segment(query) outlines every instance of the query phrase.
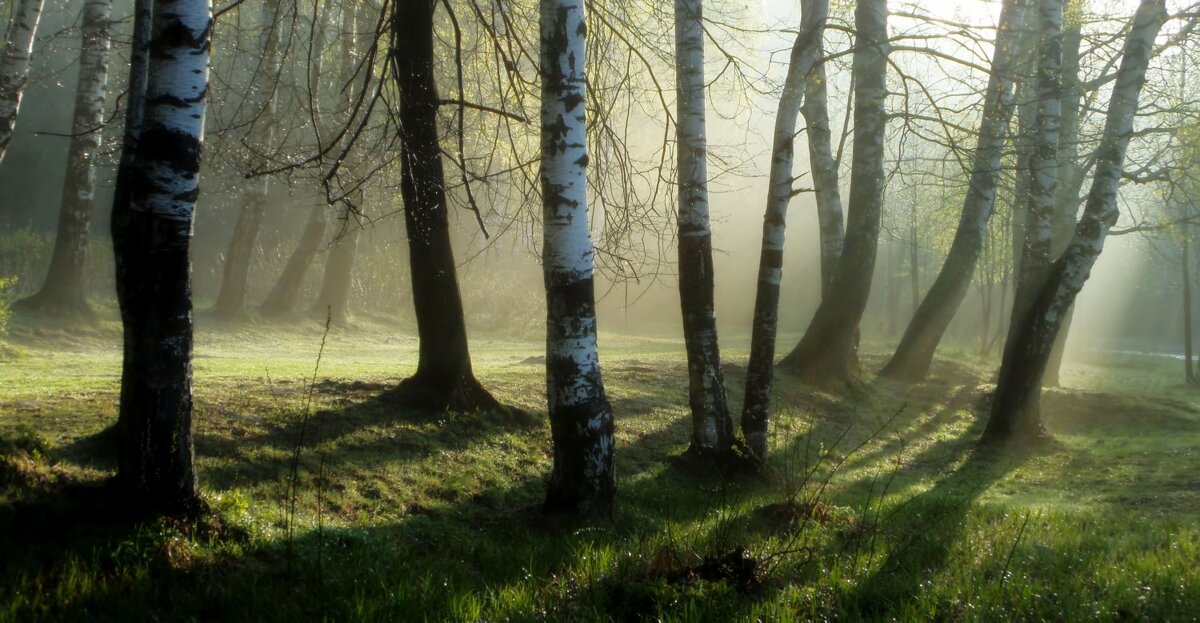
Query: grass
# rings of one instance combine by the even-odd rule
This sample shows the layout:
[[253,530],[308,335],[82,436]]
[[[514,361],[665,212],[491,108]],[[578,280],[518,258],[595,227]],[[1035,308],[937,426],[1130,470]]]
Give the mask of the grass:
[[[611,520],[581,522],[538,512],[551,459],[539,344],[483,338],[472,343],[477,374],[501,401],[531,414],[486,416],[400,412],[378,396],[415,369],[416,341],[403,329],[373,322],[329,334],[299,467],[295,531],[289,544],[284,487],[321,332],[320,324],[219,326],[202,318],[195,359],[196,453],[203,494],[214,512],[198,519],[130,520],[106,503],[100,484],[116,465],[108,428],[115,419],[120,361],[112,322],[82,333],[64,328],[13,326],[21,356],[0,360],[0,620],[66,619],[277,620],[807,620],[811,619],[962,620],[1193,620],[1200,598],[1200,395],[1170,380],[1178,376],[1170,363],[1125,354],[1073,366],[1064,379],[1073,389],[1048,391],[1044,406],[1055,443],[1015,455],[997,456],[976,448],[991,376],[990,364],[963,357],[938,361],[929,382],[909,387],[871,380],[849,398],[815,392],[783,377],[777,390],[771,479],[723,481],[714,473],[688,471],[666,460],[687,446],[686,369],[679,341],[602,335],[604,378],[617,415],[619,509]],[[739,397],[745,352],[728,351],[730,395]],[[878,368],[881,358],[867,355],[866,369]]]

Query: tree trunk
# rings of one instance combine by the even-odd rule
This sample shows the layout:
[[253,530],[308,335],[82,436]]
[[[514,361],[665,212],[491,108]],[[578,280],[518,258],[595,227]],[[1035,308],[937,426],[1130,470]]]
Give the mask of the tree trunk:
[[[225,255],[220,289],[214,308],[217,314],[227,317],[239,317],[245,314],[249,272],[268,201],[271,183],[270,176],[265,175],[251,183],[242,196],[238,219]],[[266,73],[267,89],[258,93],[266,100],[257,102],[260,112],[248,137],[268,150],[274,148],[277,110],[277,76],[280,72],[281,60],[278,50],[280,12],[278,0],[266,0],[261,6],[262,31],[260,35],[260,48]],[[256,168],[252,162],[250,168]]]
[[450,238],[440,146],[437,129],[439,100],[434,79],[433,28],[434,0],[415,0],[395,3],[391,23],[392,36],[390,52],[400,96],[398,122],[401,144],[401,189],[408,242],[414,305],[419,337],[419,355],[417,372],[398,387],[398,397],[412,406],[436,410],[474,411],[498,407],[495,399],[479,385],[472,371],[463,309]]
[[553,445],[553,464],[545,504],[546,510],[582,513],[610,513],[616,495],[613,413],[604,391],[598,357],[593,276],[593,253],[588,226],[587,199],[587,149],[585,91],[585,21],[583,0],[540,0],[540,66],[542,78],[541,129],[541,180],[543,195],[543,263],[547,302],[547,398]]
[[349,304],[352,281],[352,275],[362,226],[356,222],[348,221],[343,232],[330,245],[321,289],[312,308],[313,312],[324,315],[328,313],[330,319],[335,325],[344,326],[350,321]]
[[[814,47],[817,58],[805,77],[803,101],[800,111],[805,118],[810,167],[818,217],[822,297],[828,296],[842,250],[844,237],[844,223],[840,193],[838,164],[833,155],[831,129],[828,110],[827,81],[825,71],[823,42],[824,20],[819,23],[819,31],[812,36],[810,45]],[[801,0],[802,22],[809,14],[828,16],[828,0]]]
[[856,377],[858,327],[867,304],[876,256],[885,178],[883,168],[883,143],[885,131],[886,65],[889,46],[887,32],[887,5],[885,0],[862,0],[855,5],[856,33],[853,63],[855,87],[853,161],[845,242],[829,291],[831,296],[824,297],[800,343],[781,363],[797,371],[801,379],[812,384],[829,386],[849,383]]
[[111,0],[87,0],[83,10],[81,56],[70,143],[54,250],[45,281],[36,294],[13,305],[15,311],[43,315],[91,319],[92,314],[86,300],[84,275],[91,217],[95,201],[94,157],[101,143],[110,49],[109,21]]
[[983,442],[1019,441],[1042,435],[1039,401],[1041,382],[1053,344],[1066,312],[1087,279],[1109,231],[1119,216],[1116,200],[1126,151],[1155,38],[1167,16],[1164,0],[1143,0],[1138,8],[1126,40],[1099,148],[1093,181],[1085,205],[1084,214],[1076,227],[1074,237],[1062,257],[1055,261],[1044,284],[1022,322],[1006,345],[998,383]]
[[[772,159],[764,221],[754,317],[741,423],[744,439],[752,457],[761,463],[767,459],[767,437],[773,377],[774,355],[778,321],[778,309],[782,274],[787,210],[792,196],[794,137],[806,80],[822,54],[821,40],[828,11],[828,0],[808,0],[804,3],[801,27],[794,44],[775,122]],[[826,120],[825,133],[828,142],[828,124]]]
[[129,205],[114,205],[114,240],[118,253],[117,273],[125,337],[125,356],[121,386],[117,482],[133,502],[159,510],[180,510],[197,504],[191,423],[192,319],[189,248],[196,200],[207,88],[211,9],[207,0],[156,0],[151,23],[143,96],[138,97],[140,56],[137,36],[129,92],[146,103],[139,134],[137,122],[126,127],[126,146],[135,145],[135,156],[127,178],[128,192],[118,192],[118,201],[129,199]]
[[1029,4],[1024,0],[1006,0],[1002,6],[1000,24],[992,65],[993,69],[987,89],[970,181],[954,240],[941,270],[924,298],[918,306],[895,353],[880,373],[885,377],[911,382],[919,381],[927,375],[936,348],[967,293],[987,234],[987,226],[994,209],[1004,147],[1015,104],[1014,89],[1016,59],[1022,52],[1021,25],[1025,23]]
[[1190,241],[1187,235],[1188,224],[1182,226],[1184,234],[1181,246],[1182,309],[1183,317],[1183,334],[1185,369],[1185,380],[1187,384],[1196,384],[1196,379],[1193,367],[1192,309],[1191,282],[1190,274],[1189,253]]
[[4,158],[12,137],[24,90],[27,84],[33,46],[43,4],[43,0],[19,0],[7,33],[3,55],[0,59],[0,163]]
[[678,260],[679,288],[689,375],[689,400],[693,425],[689,452],[729,452],[733,445],[734,437],[721,366],[714,302],[714,283],[707,185],[705,97],[702,8],[702,0],[675,0],[675,17],[677,96],[678,215]]
[[326,204],[320,203],[313,206],[300,239],[274,286],[260,307],[260,313],[266,317],[282,317],[294,313],[303,281],[316,256],[321,250],[327,229],[329,208]]

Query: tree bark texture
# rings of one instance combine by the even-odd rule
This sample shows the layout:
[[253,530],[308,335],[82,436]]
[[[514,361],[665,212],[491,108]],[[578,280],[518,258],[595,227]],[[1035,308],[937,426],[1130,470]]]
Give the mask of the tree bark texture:
[[[245,314],[249,274],[261,227],[267,206],[271,183],[270,176],[264,175],[250,183],[242,196],[238,218],[224,258],[221,283],[214,309],[220,316],[235,317]],[[251,140],[267,149],[273,148],[275,141],[278,77],[282,62],[278,48],[281,15],[278,0],[267,0],[261,6],[262,30],[260,34],[260,49],[265,78],[258,84],[257,105],[259,112],[250,135]],[[263,164],[251,162],[251,169]]]
[[400,93],[399,127],[401,143],[401,189],[408,242],[414,306],[418,329],[419,355],[417,372],[401,384],[400,393],[411,405],[438,410],[476,411],[496,407],[496,402],[479,384],[472,371],[463,309],[450,237],[437,119],[439,101],[434,78],[433,27],[435,0],[415,0],[395,3],[391,24],[391,57]]
[[876,255],[885,180],[883,168],[883,143],[886,123],[885,102],[887,91],[885,79],[889,45],[887,31],[887,3],[883,0],[862,0],[855,7],[856,35],[853,64],[855,86],[853,156],[845,242],[830,289],[830,296],[824,297],[801,341],[782,363],[798,372],[801,379],[812,384],[828,386],[848,384],[856,377],[858,327],[867,304]]
[[1042,435],[1039,400],[1042,377],[1056,336],[1067,311],[1089,276],[1091,269],[1102,250],[1106,236],[1118,217],[1117,195],[1125,156],[1156,35],[1167,17],[1164,0],[1143,0],[1139,5],[1126,39],[1098,151],[1093,180],[1085,204],[1084,212],[1076,227],[1074,237],[1064,253],[1051,267],[1048,277],[1024,318],[1006,345],[994,400],[983,438],[985,442],[1019,441]]
[[943,266],[928,292],[917,307],[896,351],[880,373],[886,377],[911,382],[919,381],[927,375],[936,348],[967,293],[987,236],[988,223],[994,211],[1004,149],[1015,104],[1014,92],[1016,61],[1021,52],[1021,29],[1029,3],[1025,0],[1007,0],[1002,6],[991,75],[986,93],[970,180],[955,237]]
[[[819,23],[820,32],[809,43],[815,47],[816,61],[805,77],[803,101],[800,111],[805,120],[810,167],[818,218],[822,296],[828,296],[844,241],[844,222],[837,160],[833,156],[831,127],[829,117],[823,41],[824,20]],[[828,17],[828,0],[801,0],[802,22],[810,15]]]
[[[153,10],[145,76],[144,115],[139,133],[134,125],[126,128],[128,147],[131,130],[136,137],[135,157],[128,175],[128,211],[114,218],[115,242],[119,251],[118,278],[125,338],[125,353],[120,400],[118,484],[137,503],[164,510],[178,509],[196,503],[192,429],[192,317],[189,250],[195,203],[199,193],[198,178],[206,103],[209,49],[212,20],[209,0],[156,0]],[[138,79],[131,79],[131,93],[137,95]],[[135,70],[138,63],[135,37]]]
[[86,300],[84,277],[91,218],[95,201],[95,174],[94,159],[101,142],[106,94],[111,39],[109,32],[111,0],[87,0],[83,9],[80,64],[69,149],[54,248],[46,278],[41,288],[35,295],[14,304],[14,310],[30,313],[87,318],[92,316]]
[[0,59],[0,163],[4,158],[12,137],[22,98],[28,79],[33,47],[43,5],[43,0],[19,0],[7,33],[3,55]]
[[540,66],[543,79],[541,111],[541,179],[543,202],[543,264],[547,303],[547,394],[553,446],[553,464],[545,504],[547,510],[580,513],[605,513],[611,510],[616,494],[613,413],[604,390],[598,356],[593,275],[593,252],[588,225],[587,202],[587,156],[585,74],[586,31],[583,0],[540,0]]
[[[782,276],[787,213],[793,192],[794,137],[807,82],[822,54],[821,42],[828,13],[828,0],[807,0],[804,4],[801,26],[794,43],[775,121],[772,155],[764,220],[749,360],[747,366],[745,396],[741,418],[741,427],[747,447],[754,458],[761,463],[767,459],[768,429],[780,292]],[[828,124],[826,118],[825,130],[828,141]]]
[[714,302],[714,281],[707,183],[705,97],[702,0],[675,0],[675,32],[677,88],[678,236],[677,240],[679,288],[689,375],[689,401],[692,417],[691,452],[727,452],[733,447],[734,435],[721,366]]

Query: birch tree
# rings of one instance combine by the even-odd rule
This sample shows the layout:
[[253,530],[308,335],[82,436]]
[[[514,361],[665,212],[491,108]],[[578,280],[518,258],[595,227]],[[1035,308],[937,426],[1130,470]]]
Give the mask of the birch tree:
[[4,158],[12,137],[22,98],[27,83],[33,48],[44,0],[18,0],[14,14],[8,29],[3,54],[0,58],[0,163]]
[[707,163],[702,0],[675,0],[675,34],[677,87],[678,239],[679,288],[689,375],[689,403],[693,421],[690,452],[729,452],[733,447],[734,435],[721,368],[714,300],[714,282],[707,182]]
[[541,125],[541,177],[543,208],[543,264],[547,303],[547,395],[553,447],[553,464],[545,504],[546,510],[582,513],[604,513],[611,509],[616,494],[613,413],[604,390],[598,357],[593,274],[593,252],[588,224],[587,168],[588,164],[585,88],[586,29],[583,0],[540,0],[540,64],[542,79]]
[[[822,49],[821,42],[828,13],[828,0],[805,0],[801,24],[793,46],[776,116],[760,257],[749,361],[747,367],[745,397],[741,420],[741,427],[746,444],[753,457],[761,463],[767,457],[767,436],[773,373],[787,211],[793,194],[793,162],[796,125],[805,92],[813,83],[810,77],[820,60]],[[824,129],[825,148],[828,149],[829,129],[826,115]]]
[[[192,429],[192,316],[189,251],[195,203],[199,193],[198,178],[208,82],[208,65],[212,15],[209,0],[155,0],[144,62],[136,37],[129,92],[145,106],[140,125],[132,113],[127,118],[125,149],[135,148],[127,179],[128,190],[120,189],[114,207],[114,244],[117,255],[117,276],[125,345],[118,427],[118,484],[135,502],[166,510],[190,507],[196,500]],[[144,92],[140,90],[141,78],[137,73],[145,62]]]
[[68,156],[53,254],[44,283],[36,294],[13,305],[15,310],[43,315],[48,314],[70,317],[90,318],[92,314],[85,297],[84,275],[91,219],[95,201],[95,156],[100,146],[103,126],[111,39],[109,33],[111,0],[88,0],[83,7],[80,63]]
[[886,73],[889,44],[887,30],[887,5],[885,0],[862,0],[855,5],[856,35],[852,62],[855,87],[853,153],[845,243],[827,295],[823,299],[801,341],[780,364],[797,371],[802,380],[819,385],[835,385],[849,383],[856,376],[858,327],[867,304],[876,256],[885,181],[883,166],[885,125]]
[[987,235],[988,223],[994,210],[1003,154],[1015,105],[1014,91],[1017,58],[1021,55],[1022,29],[1030,2],[1026,0],[1006,0],[1003,4],[979,131],[968,189],[953,243],[941,270],[913,316],[895,353],[880,374],[905,381],[918,381],[926,375],[938,344],[968,292]]
[[1105,239],[1119,216],[1117,198],[1125,157],[1156,36],[1167,17],[1165,0],[1142,0],[1131,22],[1110,100],[1092,181],[1082,216],[1076,226],[1073,238],[1063,255],[1050,266],[1046,279],[1005,346],[997,388],[983,438],[985,442],[1025,441],[1044,435],[1039,409],[1041,382],[1056,337],[1066,313],[1089,276],[1092,267],[1103,249]]

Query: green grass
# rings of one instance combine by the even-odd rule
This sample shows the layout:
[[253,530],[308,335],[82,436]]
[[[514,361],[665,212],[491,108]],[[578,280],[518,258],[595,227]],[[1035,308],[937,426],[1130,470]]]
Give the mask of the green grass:
[[[846,398],[813,391],[783,377],[777,389],[772,478],[723,481],[713,471],[668,461],[687,444],[686,371],[680,342],[602,335],[604,378],[617,415],[619,506],[613,518],[586,522],[542,515],[538,509],[550,463],[549,429],[545,419],[541,344],[481,338],[472,343],[477,374],[499,399],[532,415],[417,414],[392,408],[379,394],[415,369],[416,343],[406,328],[373,323],[331,333],[322,359],[302,456],[293,537],[288,537],[284,488],[321,336],[319,324],[218,326],[202,318],[194,361],[196,450],[201,489],[213,512],[199,519],[123,521],[97,488],[116,463],[107,429],[115,419],[120,363],[112,321],[82,333],[65,328],[13,326],[20,356],[0,360],[0,620],[62,619],[279,620],[739,620],[881,619],[886,620],[1194,620],[1200,598],[1200,396],[1179,385],[1171,363],[1125,355],[1071,367],[1064,380],[1074,389],[1049,391],[1044,406],[1055,443],[1011,457],[976,449],[992,370],[975,359],[939,360],[929,382],[908,387],[872,380]],[[727,352],[730,396],[740,398],[744,352]],[[880,357],[867,355],[866,369],[878,368]]]

